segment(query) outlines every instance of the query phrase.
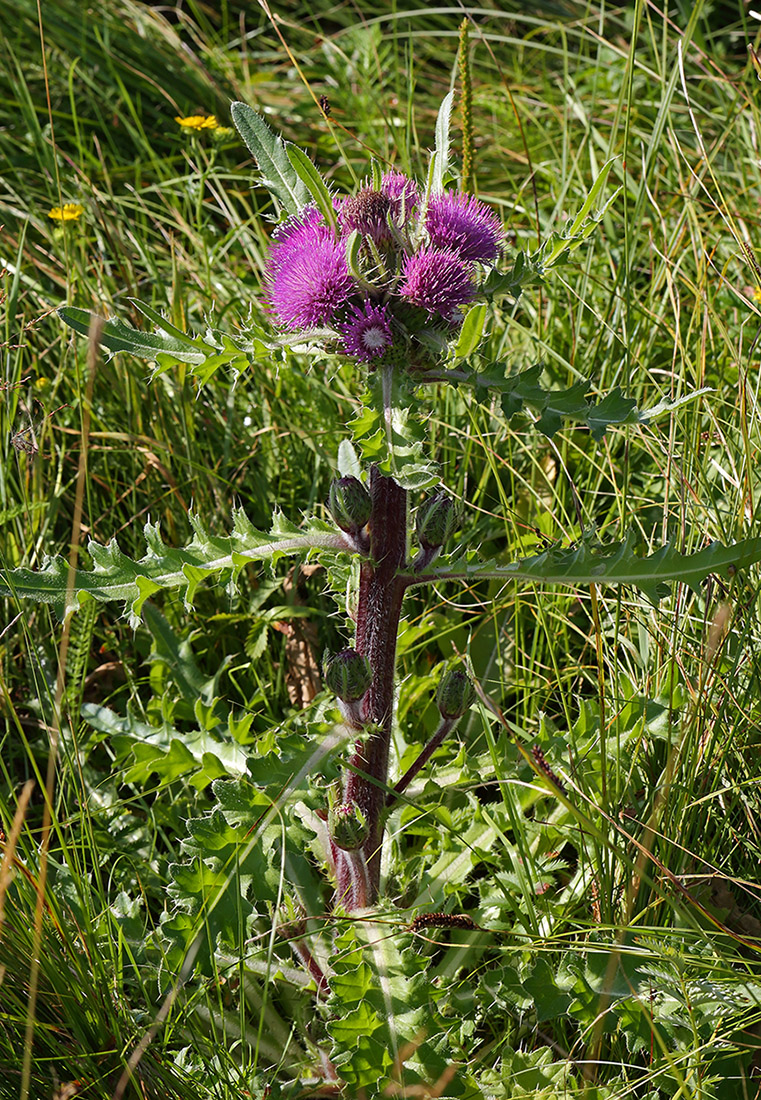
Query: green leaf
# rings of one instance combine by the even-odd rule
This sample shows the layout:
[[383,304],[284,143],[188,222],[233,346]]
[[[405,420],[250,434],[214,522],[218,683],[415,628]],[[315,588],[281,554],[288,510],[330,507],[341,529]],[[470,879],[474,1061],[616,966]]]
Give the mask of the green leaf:
[[482,338],[486,317],[486,303],[481,302],[474,305],[468,310],[459,334],[458,340],[454,350],[455,359],[465,358],[473,352]]
[[251,107],[241,102],[234,102],[231,107],[231,113],[234,124],[255,160],[259,171],[261,184],[266,187],[288,215],[298,214],[310,200],[310,193],[299,176],[289,158],[286,144]]
[[444,1025],[435,1012],[435,991],[427,977],[428,961],[410,950],[410,936],[390,933],[387,924],[368,921],[354,921],[338,934],[330,961],[331,969],[328,1032],[334,1044],[329,1057],[354,1096],[360,1090],[369,1089],[368,1095],[427,1095],[438,1082],[447,1080],[446,1097],[478,1097],[464,1066],[453,1066]]
[[710,387],[701,388],[674,400],[664,399],[649,410],[639,410],[634,399],[625,397],[620,387],[616,387],[596,404],[585,397],[592,383],[585,379],[564,390],[544,389],[541,382],[545,367],[539,363],[518,373],[505,375],[505,363],[493,362],[482,371],[472,372],[466,379],[458,380],[459,384],[472,385],[479,400],[483,391],[502,393],[501,404],[504,415],[509,420],[528,407],[539,413],[536,425],[549,438],[559,430],[564,420],[576,421],[587,427],[594,438],[599,441],[611,426],[630,424],[648,423],[660,416],[670,413],[712,391]]
[[536,424],[540,431],[551,437],[560,429],[564,420],[572,420],[585,424],[595,439],[601,439],[609,426],[640,422],[644,418],[638,413],[635,401],[625,397],[618,387],[596,404],[585,397],[592,383],[582,380],[565,390],[546,389],[540,384],[545,366],[538,364],[518,373],[505,376],[505,365],[496,361],[481,372],[471,374],[465,382],[474,386],[477,398],[482,390],[502,393],[501,404],[504,415],[509,420],[528,406],[539,414]]
[[578,546],[566,549],[552,547],[540,554],[508,564],[471,561],[438,565],[426,574],[426,581],[439,583],[446,580],[459,580],[470,584],[479,579],[574,585],[606,584],[632,586],[641,590],[654,605],[667,593],[671,584],[683,582],[697,592],[707,576],[715,573],[729,579],[740,569],[746,569],[761,562],[761,537],[750,538],[728,546],[715,542],[708,547],[693,554],[682,554],[669,543],[645,558],[635,553],[636,536],[630,534],[621,544],[600,545],[593,531],[586,534]]
[[195,365],[203,363],[207,356],[207,346],[203,341],[197,342],[185,336],[181,339],[173,335],[140,331],[117,318],[109,320],[96,317],[88,311],[74,307],[62,307],[57,311],[61,319],[78,333],[90,337],[93,321],[100,323],[99,334],[100,343],[113,353],[127,352],[141,359],[154,360],[161,354],[170,355],[173,360]]
[[290,143],[286,143],[286,152],[292,167],[320,210],[327,225],[335,227],[337,223],[336,213],[334,208],[331,194],[325,182],[310,158],[298,147]]
[[135,298],[126,299],[154,324],[159,329],[167,335],[175,337],[180,343],[194,349],[201,347],[211,353],[217,350],[215,346],[203,342],[200,337],[192,337],[170,323],[157,310]]
[[39,572],[21,568],[0,573],[0,592],[51,605],[62,621],[88,599],[122,602],[133,626],[138,624],[145,600],[159,590],[178,588],[190,607],[199,583],[205,579],[236,578],[241,569],[253,561],[268,560],[274,562],[282,555],[307,554],[314,550],[346,550],[341,536],[328,524],[312,520],[304,532],[275,515],[270,533],[257,531],[241,510],[236,510],[232,534],[226,537],[210,536],[197,516],[189,517],[196,533],[192,541],[183,548],[171,548],[163,542],[157,525],[148,524],[143,528],[149,552],[137,562],[123,554],[114,539],[106,546],[91,541],[87,547],[95,567],[90,570],[78,569],[70,577],[68,562],[62,557],[48,559]]
[[370,379],[370,389],[359,412],[350,425],[354,440],[360,448],[365,462],[378,465],[383,475],[393,477],[403,487],[411,491],[419,491],[437,484],[440,480],[437,467],[425,455],[426,433],[420,419],[420,404],[406,380],[396,370],[391,377],[391,393],[384,393],[383,372],[377,372]]
[[237,371],[243,371],[254,359],[271,354],[279,342],[267,338],[261,330],[257,329],[250,333],[251,339],[241,335],[234,339],[227,334],[208,328],[204,338],[187,334],[176,328],[149,306],[134,299],[129,300],[160,329],[159,333],[143,332],[118,319],[106,320],[76,307],[63,307],[57,311],[62,320],[80,334],[90,337],[93,324],[97,323],[100,343],[112,353],[125,352],[156,364],[156,373],[162,373],[180,362],[186,363],[194,376],[205,384],[219,368],[226,365]]
[[352,476],[360,480],[362,476],[362,470],[360,462],[355,450],[350,441],[343,439],[339,445],[338,454],[338,469],[341,477]]
[[430,193],[438,194],[443,191],[445,178],[448,171],[449,161],[449,136],[451,112],[454,98],[454,89],[443,99],[438,113],[435,131],[435,150],[433,155]]

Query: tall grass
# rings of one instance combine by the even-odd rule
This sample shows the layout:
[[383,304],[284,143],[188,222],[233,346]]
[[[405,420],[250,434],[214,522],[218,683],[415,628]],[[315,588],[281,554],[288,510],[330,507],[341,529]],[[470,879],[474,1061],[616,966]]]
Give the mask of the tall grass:
[[[190,507],[221,531],[238,501],[261,526],[277,505],[293,519],[325,498],[338,444],[359,397],[358,381],[344,368],[262,363],[199,388],[180,366],[154,378],[125,355],[96,363],[89,400],[87,349],[63,331],[53,309],[65,302],[142,323],[129,298],[139,298],[196,331],[210,314],[232,329],[263,313],[261,283],[270,212],[265,192],[250,189],[250,160],[234,134],[183,136],[174,116],[208,110],[226,126],[230,99],[249,101],[310,153],[338,188],[352,187],[373,154],[417,175],[424,171],[438,103],[451,85],[461,8],[295,4],[162,7],[112,0],[86,13],[71,0],[37,4],[18,0],[0,43],[0,244],[5,267],[1,412],[0,551],[4,567],[39,566],[45,556],[116,536],[127,554],[142,554],[142,523],[158,519],[168,541],[187,539]],[[549,539],[572,543],[593,527],[611,541],[633,530],[650,549],[669,539],[685,550],[758,532],[758,269],[752,257],[759,221],[758,83],[744,51],[759,33],[739,3],[723,20],[701,2],[668,10],[568,3],[471,8],[477,192],[501,211],[514,244],[538,243],[576,211],[601,165],[612,156],[620,196],[588,250],[543,287],[493,316],[483,358],[503,358],[517,369],[541,361],[558,387],[589,377],[600,396],[619,386],[643,407],[706,390],[650,427],[612,431],[597,445],[586,433],[564,429],[551,440],[443,386],[430,397],[431,442],[446,482],[467,503],[462,537],[507,562]],[[513,1049],[548,1045],[580,1067],[580,1082],[628,1072],[633,1095],[750,1096],[759,1011],[751,997],[742,1011],[703,1010],[694,977],[704,972],[719,1000],[742,999],[757,976],[758,867],[759,626],[755,577],[736,576],[730,591],[712,580],[699,596],[678,588],[655,609],[629,592],[487,588],[414,597],[402,646],[399,722],[409,741],[432,720],[423,701],[431,660],[467,650],[487,696],[502,708],[506,729],[477,714],[439,761],[441,815],[476,803],[512,822],[475,861],[482,908],[496,928],[519,929],[503,960],[546,958],[554,974],[571,944],[604,970],[613,951],[648,958],[657,996],[669,998],[683,978],[685,1013],[674,1033],[654,1022],[640,1046],[602,1026],[603,996],[591,982],[589,1019],[495,1032],[478,1057],[509,1065]],[[239,1096],[277,1056],[259,1022],[273,1020],[269,1006],[237,995],[234,978],[156,987],[147,942],[159,920],[186,819],[209,806],[208,776],[157,778],[124,737],[96,730],[79,716],[84,701],[153,726],[194,718],[157,627],[133,631],[106,608],[74,618],[60,678],[61,627],[46,610],[8,601],[0,645],[3,709],[1,822],[7,844],[0,891],[0,1096],[56,1096],[77,1080],[85,1096]],[[313,606],[314,652],[338,645],[342,629],[318,577],[288,577],[284,566],[273,581],[246,574],[236,595],[208,590],[191,613],[169,598],[161,606],[169,632],[231,705],[250,713],[259,734],[290,712],[293,669],[282,624]],[[588,837],[572,855],[556,803],[536,800],[507,731],[543,745],[553,767],[605,815],[615,844]],[[51,737],[60,738],[50,807],[50,858],[41,875],[40,844]],[[414,827],[393,837],[395,859],[424,864],[435,839],[416,845]],[[462,952],[468,982],[490,981],[494,955]],[[85,206],[79,222],[53,223],[47,210],[68,201]],[[327,93],[335,122],[326,124],[314,100]],[[33,431],[37,455],[18,447]]]

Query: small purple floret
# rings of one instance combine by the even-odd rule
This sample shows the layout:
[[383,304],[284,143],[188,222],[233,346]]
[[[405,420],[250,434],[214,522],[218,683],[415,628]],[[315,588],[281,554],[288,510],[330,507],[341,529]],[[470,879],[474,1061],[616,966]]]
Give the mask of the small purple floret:
[[278,239],[270,258],[270,303],[280,322],[291,329],[309,329],[328,324],[338,309],[345,304],[356,288],[348,267],[344,243],[335,240],[325,225],[309,218]]
[[439,314],[450,320],[457,306],[472,300],[476,294],[476,289],[470,275],[470,269],[455,251],[442,251],[426,248],[406,258],[404,269],[404,281],[399,289],[400,294],[432,314]]
[[456,192],[446,192],[430,197],[425,219],[425,223],[432,247],[455,252],[464,260],[471,262],[492,262],[499,254],[503,233],[501,224],[497,215],[474,196]]
[[347,320],[338,327],[343,337],[343,350],[345,354],[352,356],[360,361],[367,361],[383,355],[393,344],[393,336],[388,317],[388,312],[385,306],[376,306],[366,301],[362,309],[354,305]]

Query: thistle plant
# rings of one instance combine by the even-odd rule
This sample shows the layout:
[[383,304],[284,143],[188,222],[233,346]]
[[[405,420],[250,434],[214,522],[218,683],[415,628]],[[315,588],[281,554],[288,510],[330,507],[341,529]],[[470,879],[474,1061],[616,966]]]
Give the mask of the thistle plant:
[[[223,367],[240,372],[265,355],[285,358],[287,349],[353,364],[366,390],[360,411],[339,451],[324,509],[298,526],[277,512],[270,531],[257,531],[240,509],[228,536],[211,531],[194,515],[194,539],[184,548],[166,546],[156,525],[146,525],[147,553],[137,562],[124,556],[116,543],[88,545],[94,568],[72,571],[62,558],[49,560],[38,573],[19,568],[7,574],[15,596],[51,603],[63,619],[90,599],[122,602],[134,623],[157,614],[148,601],[163,590],[178,589],[189,605],[205,580],[234,582],[250,563],[313,557],[326,567],[335,602],[350,613],[343,647],[323,656],[323,685],[334,701],[329,727],[308,744],[286,736],[263,764],[205,746],[228,778],[214,782],[215,810],[190,835],[185,850],[206,869],[186,890],[194,899],[168,913],[161,929],[163,964],[175,977],[206,934],[207,958],[199,950],[197,965],[212,968],[211,955],[233,953],[220,902],[236,874],[247,884],[234,904],[236,949],[241,958],[257,918],[268,918],[293,943],[308,987],[321,1001],[353,995],[345,978],[366,931],[350,928],[325,950],[327,965],[308,946],[310,927],[299,897],[318,894],[312,866],[294,871],[293,900],[271,887],[274,840],[267,833],[288,790],[295,796],[322,765],[321,802],[295,806],[320,849],[330,883],[330,911],[361,914],[378,903],[384,890],[382,859],[387,821],[408,800],[411,787],[475,703],[480,671],[462,662],[441,668],[435,702],[440,717],[435,731],[400,775],[389,771],[397,700],[397,642],[407,594],[419,586],[500,583],[637,586],[655,604],[670,584],[681,581],[696,590],[711,572],[728,578],[761,559],[761,539],[684,554],[669,544],[641,557],[632,538],[605,545],[589,530],[572,546],[551,545],[521,561],[484,561],[456,532],[467,529],[467,505],[442,483],[426,435],[426,386],[458,386],[508,419],[528,411],[537,430],[550,436],[568,419],[599,439],[611,425],[642,424],[671,411],[673,404],[642,410],[618,390],[592,401],[587,381],[563,390],[544,386],[541,363],[516,371],[478,357],[489,308],[498,299],[512,307],[526,288],[540,283],[591,236],[616,194],[598,207],[612,164],[603,166],[578,214],[534,252],[507,252],[501,219],[489,205],[463,189],[449,157],[450,94],[438,114],[435,147],[426,178],[420,181],[374,163],[354,195],[333,192],[305,153],[279,138],[248,105],[234,103],[231,114],[278,209],[262,288],[270,325],[245,324],[235,335],[209,327],[195,336],[176,328],[147,305],[135,303],[155,329],[145,333],[112,319],[97,326],[102,344],[112,352],[128,352],[152,361],[160,372],[184,362],[202,383]],[[419,1080],[432,1082],[438,1051],[421,1043],[429,1001],[418,989],[420,978],[395,958],[388,972],[403,974],[414,1009],[398,1037],[422,1063]],[[327,1026],[335,1049],[322,1059],[324,1079],[362,1088],[386,1071],[355,1068],[335,1011]],[[526,761],[559,798],[572,798],[540,753],[521,750]],[[91,332],[90,314],[69,306],[60,316],[79,333]],[[387,1002],[378,996],[378,1035],[387,1025]],[[580,816],[581,832],[598,840],[600,827]]]
[[[376,173],[375,179],[350,196],[309,203],[286,220],[275,232],[268,262],[267,291],[274,320],[301,342],[313,340],[325,351],[340,354],[381,375],[384,421],[392,424],[395,375],[422,385],[438,369],[466,319],[463,310],[479,297],[485,274],[501,252],[502,228],[497,215],[475,197],[457,192],[426,190],[399,172]],[[418,508],[416,524],[417,549],[410,558],[408,531],[409,500],[406,484],[370,466],[366,487],[360,478],[344,477],[332,482],[328,509],[359,561],[355,649],[340,652],[326,667],[326,682],[336,693],[349,725],[359,735],[344,778],[340,804],[341,827],[350,818],[363,821],[363,843],[349,847],[337,841],[336,811],[329,818],[338,899],[349,910],[371,906],[378,898],[390,744],[394,719],[396,639],[404,596],[420,569],[429,566],[454,531],[454,506],[444,492],[430,497]],[[448,717],[448,730],[465,711]]]

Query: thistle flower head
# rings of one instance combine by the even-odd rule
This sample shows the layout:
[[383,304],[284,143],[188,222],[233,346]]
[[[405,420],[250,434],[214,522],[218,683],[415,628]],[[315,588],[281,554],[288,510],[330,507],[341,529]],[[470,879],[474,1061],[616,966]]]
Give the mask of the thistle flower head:
[[425,248],[406,258],[404,266],[404,280],[398,292],[410,302],[421,307],[431,314],[438,314],[448,319],[452,317],[456,307],[473,299],[476,294],[476,288],[471,277],[470,268],[455,251]]
[[388,214],[391,208],[391,200],[386,194],[368,187],[360,190],[357,194],[346,199],[341,205],[338,216],[342,231],[347,234],[354,230],[365,236],[369,236],[377,243],[383,243],[392,239],[388,224]]
[[408,220],[413,209],[418,203],[420,199],[419,189],[415,181],[401,173],[392,171],[384,174],[382,178],[381,187],[382,192],[390,199],[393,216],[398,217],[403,208],[405,212],[405,221]]
[[430,198],[425,217],[425,224],[432,247],[455,252],[461,259],[471,262],[492,262],[499,254],[503,234],[500,220],[496,214],[474,196],[456,192],[444,192]]
[[393,341],[393,335],[386,306],[377,306],[366,300],[362,308],[352,305],[348,318],[337,327],[343,338],[343,350],[345,354],[352,356],[360,361],[368,361],[381,356],[391,348]]
[[344,244],[333,238],[324,225],[307,220],[278,240],[274,258],[270,264],[270,300],[273,311],[284,326],[293,329],[309,329],[330,323],[338,309],[344,305],[357,288],[349,271]]
[[316,239],[328,239],[332,236],[329,227],[325,224],[321,213],[315,205],[308,205],[300,213],[289,218],[275,230],[271,244],[269,258],[269,269],[272,273],[281,266],[283,257],[288,261],[298,249],[304,246],[311,247]]

